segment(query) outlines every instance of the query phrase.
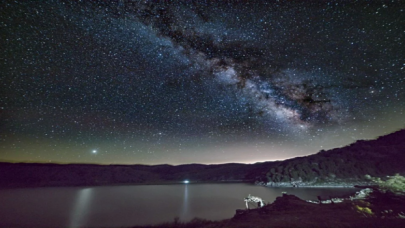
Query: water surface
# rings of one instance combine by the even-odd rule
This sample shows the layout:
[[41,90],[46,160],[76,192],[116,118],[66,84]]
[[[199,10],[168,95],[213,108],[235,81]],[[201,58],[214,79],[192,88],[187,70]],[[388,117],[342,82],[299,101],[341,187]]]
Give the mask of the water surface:
[[241,209],[245,207],[244,197],[250,194],[261,197],[266,202],[273,202],[284,190],[289,194],[294,194],[301,198],[316,200],[318,195],[325,196],[340,196],[355,192],[355,189],[338,188],[270,188],[241,183],[234,183],[230,184],[190,184],[168,185],[109,186],[91,187],[59,187],[12,189],[0,189],[0,227],[117,227],[150,224],[172,221],[177,216],[184,222],[196,217],[213,220],[218,220],[230,218],[234,215],[236,209]]

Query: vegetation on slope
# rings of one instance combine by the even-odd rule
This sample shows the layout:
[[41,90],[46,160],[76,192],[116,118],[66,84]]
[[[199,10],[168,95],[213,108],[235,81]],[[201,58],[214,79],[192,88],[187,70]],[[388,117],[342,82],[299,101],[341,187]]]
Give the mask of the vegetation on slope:
[[365,180],[364,176],[367,174],[373,176],[382,176],[405,172],[405,135],[405,129],[397,132],[368,141],[360,140],[348,146],[327,151],[321,151],[317,154],[305,157],[300,157],[283,161],[269,168],[268,172],[258,180],[264,182],[274,183],[283,182],[288,182],[300,180],[304,182],[332,182],[338,180]]

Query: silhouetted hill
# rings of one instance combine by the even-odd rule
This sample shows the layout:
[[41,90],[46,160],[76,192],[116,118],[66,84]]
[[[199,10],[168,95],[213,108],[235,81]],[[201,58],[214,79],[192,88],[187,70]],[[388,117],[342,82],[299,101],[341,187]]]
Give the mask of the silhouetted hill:
[[280,161],[249,164],[240,164],[234,163],[214,165],[191,164],[174,166],[170,165],[104,165],[82,164],[51,164],[29,163],[12,163],[0,162],[0,186],[67,186],[90,185],[128,184],[171,183],[179,183],[187,178],[192,182],[213,182],[242,181],[255,182],[270,186],[315,185],[313,184],[340,185],[344,183],[359,183],[364,180],[364,175],[379,176],[392,175],[396,173],[405,173],[405,129],[373,140],[360,140],[346,147],[323,151],[313,155]]
[[263,174],[267,171],[268,163],[246,164],[227,164],[213,165],[191,164],[174,166],[170,165],[157,165],[153,166],[143,165],[104,165],[82,164],[59,164],[25,163],[0,163],[0,186],[68,186],[91,185],[128,184],[174,183],[179,183],[184,180],[188,179],[192,182],[212,182],[235,181],[254,181],[257,174]]
[[405,130],[401,130],[374,140],[360,140],[347,146],[326,151],[323,150],[316,154],[304,157],[299,157],[283,161],[271,167],[265,176],[260,180],[268,185],[277,185],[290,183],[291,181],[303,184],[322,183],[329,183],[347,181],[352,181],[352,182],[364,180],[364,176],[368,174],[372,176],[381,176],[392,175],[396,173],[405,173]]

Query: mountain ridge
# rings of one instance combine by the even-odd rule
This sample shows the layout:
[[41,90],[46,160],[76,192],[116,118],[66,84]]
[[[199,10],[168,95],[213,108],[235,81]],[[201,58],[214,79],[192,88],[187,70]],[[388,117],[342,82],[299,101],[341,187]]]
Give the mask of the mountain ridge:
[[405,146],[405,129],[403,129],[377,138],[373,140],[359,140],[346,146],[329,150],[322,150],[315,154],[307,156],[294,158],[282,161],[277,166],[273,166],[259,181],[263,184],[273,186],[283,186],[288,185],[289,181],[292,185],[311,185],[316,182],[321,183],[339,183],[350,180],[350,182],[366,181],[363,175],[380,176],[392,175],[396,173],[405,173]]
[[322,150],[316,154],[279,161],[260,162],[252,164],[233,163],[217,164],[194,164],[172,165],[168,164],[154,165],[123,165],[113,164],[109,165],[89,164],[24,163],[18,163],[0,162],[0,186],[8,187],[39,186],[81,186],[123,184],[179,183],[189,179],[191,183],[202,182],[230,182],[239,181],[250,182],[270,186],[294,186],[333,185],[345,183],[357,184],[365,182],[364,175],[379,176],[393,175],[395,173],[405,173],[405,128],[396,132],[370,140],[359,140],[347,146],[326,151]]

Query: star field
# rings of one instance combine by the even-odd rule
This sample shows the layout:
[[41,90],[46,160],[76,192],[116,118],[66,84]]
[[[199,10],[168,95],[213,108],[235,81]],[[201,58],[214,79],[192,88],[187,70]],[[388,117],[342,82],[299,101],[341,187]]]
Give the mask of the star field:
[[322,149],[328,149],[347,145],[358,139],[374,138],[405,127],[404,115],[405,101],[405,5],[403,1],[268,1],[261,3],[238,1],[215,2],[203,1],[74,1],[50,0],[37,2],[23,1],[5,1],[0,4],[0,73],[0,160],[31,162],[157,164],[252,162],[283,159],[315,153]]

